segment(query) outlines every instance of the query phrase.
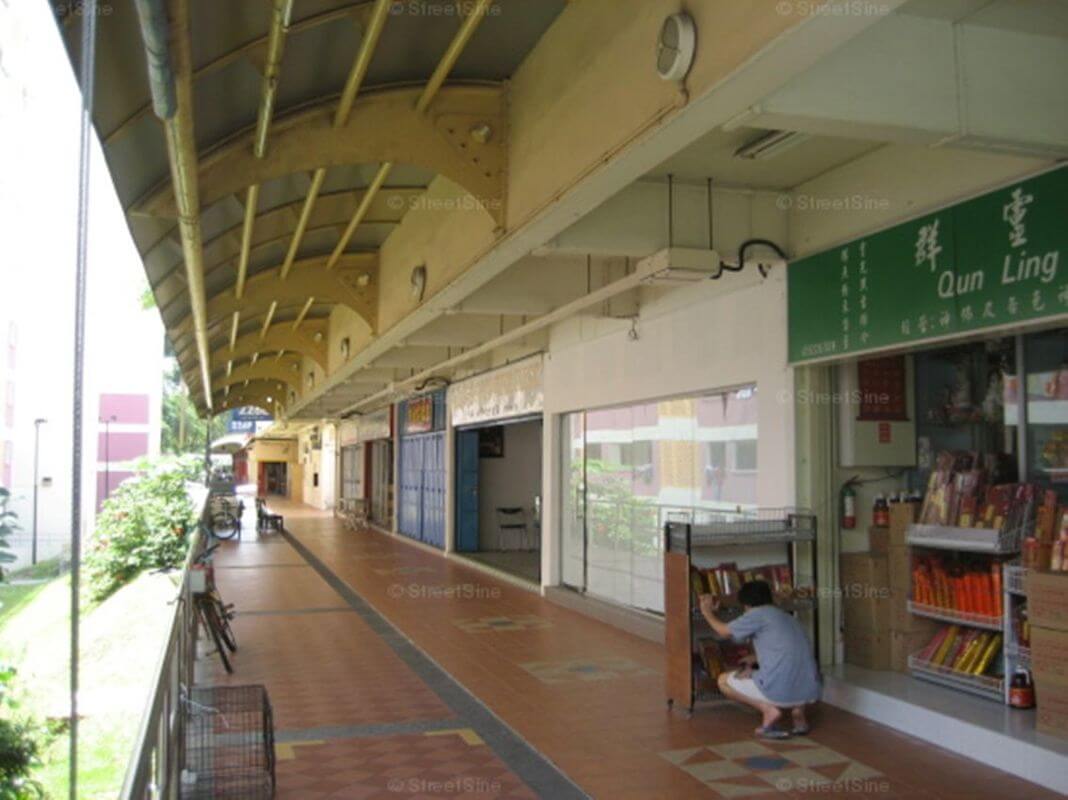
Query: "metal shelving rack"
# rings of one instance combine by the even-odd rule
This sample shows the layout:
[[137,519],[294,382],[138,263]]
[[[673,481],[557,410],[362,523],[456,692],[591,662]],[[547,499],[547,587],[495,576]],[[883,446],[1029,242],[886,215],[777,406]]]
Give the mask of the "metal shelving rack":
[[1017,668],[1031,669],[1031,649],[1020,644],[1013,622],[1015,606],[1026,601],[1025,581],[1028,569],[1017,563],[1008,563],[1003,566],[1003,602],[1005,611],[1003,636],[1005,659],[1005,677],[1004,700],[1007,705],[1009,701],[1009,683]]
[[[992,617],[919,604],[910,599],[907,608],[914,614],[954,624],[1002,633],[1001,659],[1004,675],[1000,678],[964,673],[924,661],[912,654],[908,660],[910,673],[920,679],[1007,704],[1010,678],[1019,656],[1012,631],[1011,598],[1023,594],[1023,579],[1006,564],[1002,571],[1002,616]],[[911,549],[915,547],[1000,556],[1017,554],[1026,531],[1021,527],[1005,530],[966,528],[912,523],[908,530],[906,540]]]
[[717,637],[693,603],[690,581],[691,565],[710,566],[718,563],[708,555],[717,548],[783,544],[795,589],[799,584],[796,569],[798,544],[809,544],[812,595],[795,598],[779,607],[792,612],[811,612],[812,637],[818,660],[819,633],[815,594],[817,584],[817,523],[815,515],[801,509],[777,508],[747,511],[706,513],[696,522],[668,522],[665,526],[664,554],[666,686],[668,707],[681,706],[691,713],[695,703],[723,699],[718,692],[700,690],[695,684],[693,657],[699,641]]

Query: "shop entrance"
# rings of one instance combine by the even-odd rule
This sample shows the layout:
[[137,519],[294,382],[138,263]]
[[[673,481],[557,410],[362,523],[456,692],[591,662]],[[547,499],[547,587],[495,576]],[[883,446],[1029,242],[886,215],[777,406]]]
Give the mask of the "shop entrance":
[[392,443],[387,439],[372,441],[366,444],[368,458],[365,466],[368,479],[369,517],[371,522],[387,528],[391,522],[393,490],[393,466]]
[[259,462],[258,491],[259,496],[271,495],[282,496],[287,495],[288,484],[287,479],[287,462]]
[[471,558],[531,582],[540,583],[541,536],[542,421],[539,417],[457,430],[456,435],[456,549]]
[[[1068,528],[1068,329],[1062,327],[914,350],[903,355],[846,362],[837,366],[839,397],[856,398],[838,410],[839,446],[835,454],[839,492],[856,504],[853,520],[840,519],[841,577],[843,600],[845,680],[852,686],[868,687],[874,673],[903,672],[959,720],[965,708],[971,724],[1013,740],[1037,723],[1034,711],[1015,710],[1006,715],[997,705],[1042,706],[1059,698],[1042,669],[1044,620],[1032,612],[1027,573],[1051,574],[1051,584],[1066,580],[1064,554]],[[1059,735],[1048,723],[1043,732]]]

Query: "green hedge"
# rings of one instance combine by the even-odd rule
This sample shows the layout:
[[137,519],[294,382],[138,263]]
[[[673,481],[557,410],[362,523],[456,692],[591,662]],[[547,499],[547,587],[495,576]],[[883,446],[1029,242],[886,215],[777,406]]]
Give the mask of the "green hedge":
[[198,512],[186,491],[186,482],[197,477],[202,465],[195,457],[165,458],[139,465],[138,474],[120,485],[105,502],[97,519],[96,530],[86,560],[88,582],[93,599],[103,599],[147,569],[174,568],[181,566],[186,556],[190,535],[198,522]]

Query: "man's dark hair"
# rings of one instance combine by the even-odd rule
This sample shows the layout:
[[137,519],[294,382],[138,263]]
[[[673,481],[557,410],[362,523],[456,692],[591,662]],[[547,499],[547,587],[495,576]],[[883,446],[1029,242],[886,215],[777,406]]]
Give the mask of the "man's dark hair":
[[738,601],[744,606],[752,608],[773,604],[773,595],[769,584],[763,580],[757,580],[744,583],[741,587],[738,594]]

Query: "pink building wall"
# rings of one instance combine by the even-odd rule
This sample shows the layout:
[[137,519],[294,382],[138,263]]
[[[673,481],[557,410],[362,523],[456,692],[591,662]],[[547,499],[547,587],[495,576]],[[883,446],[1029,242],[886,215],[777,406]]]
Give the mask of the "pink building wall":
[[128,430],[129,426],[146,429],[150,422],[150,397],[146,394],[130,394],[102,393],[99,399],[99,411],[97,435],[97,486],[96,497],[98,510],[109,495],[125,480],[135,474],[130,468],[132,462],[149,454],[150,450],[149,434],[147,430]]

